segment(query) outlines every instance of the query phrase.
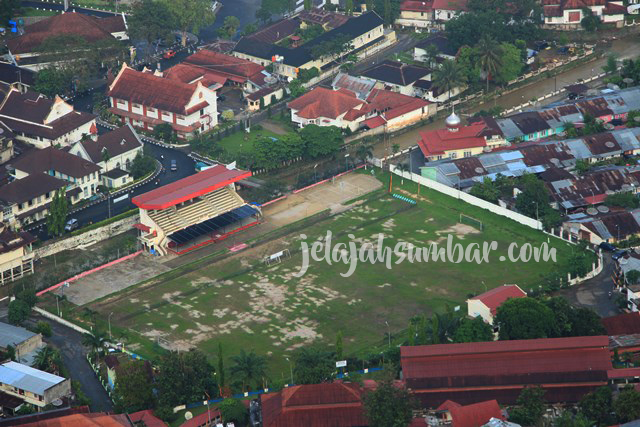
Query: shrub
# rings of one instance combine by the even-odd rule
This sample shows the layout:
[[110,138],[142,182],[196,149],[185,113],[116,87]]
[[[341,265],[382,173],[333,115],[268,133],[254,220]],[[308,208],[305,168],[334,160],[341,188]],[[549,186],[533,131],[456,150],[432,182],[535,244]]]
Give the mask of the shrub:
[[27,303],[20,299],[16,299],[9,304],[8,319],[11,324],[16,325],[21,325],[28,317],[30,313],[31,309]]
[[41,321],[37,323],[35,330],[36,333],[40,333],[42,336],[47,337],[51,337],[52,334],[52,330],[51,325],[47,322]]

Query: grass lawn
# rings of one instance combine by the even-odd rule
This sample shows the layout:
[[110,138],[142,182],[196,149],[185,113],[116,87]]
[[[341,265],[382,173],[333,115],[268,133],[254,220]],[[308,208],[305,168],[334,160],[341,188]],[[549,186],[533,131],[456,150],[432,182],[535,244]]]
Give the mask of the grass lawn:
[[39,10],[34,8],[26,7],[27,8],[22,8],[21,11],[20,16],[22,17],[43,16],[52,16],[57,14],[60,12],[44,10]]
[[[320,222],[304,230],[309,245],[332,231],[334,244],[351,242],[346,234],[352,234],[358,244],[376,242],[379,232],[385,235],[385,246],[393,248],[399,240],[421,247],[428,246],[430,242],[443,242],[449,234],[462,244],[496,241],[500,247],[492,253],[488,264],[414,263],[404,262],[389,269],[383,264],[360,264],[351,277],[340,276],[349,269],[342,263],[311,262],[307,273],[301,278],[293,277],[301,265],[300,236],[289,236],[286,247],[292,251],[291,258],[273,266],[265,266],[258,257],[252,259],[242,254],[222,262],[187,271],[184,275],[154,279],[143,287],[136,286],[91,304],[88,308],[97,311],[102,322],[113,311],[111,322],[114,331],[127,329],[131,338],[130,349],[148,357],[160,351],[156,341],[183,349],[196,345],[214,360],[220,340],[227,357],[237,354],[242,349],[252,349],[268,357],[272,378],[282,379],[289,374],[285,357],[298,347],[311,342],[320,342],[333,347],[337,331],[343,330],[345,354],[362,356],[379,352],[385,345],[386,320],[398,344],[410,318],[419,314],[445,310],[445,306],[458,307],[465,313],[467,295],[484,291],[483,281],[488,289],[507,283],[516,283],[526,290],[539,286],[542,274],[551,270],[555,263],[500,262],[498,257],[506,255],[510,242],[538,244],[549,241],[551,246],[557,248],[557,264],[566,263],[573,248],[566,243],[458,200],[424,188],[418,189],[417,184],[394,177],[394,192],[418,199],[414,208],[380,190],[371,198],[354,202],[353,209]],[[457,223],[461,212],[484,221],[484,232]],[[80,318],[84,307],[74,307],[63,301],[62,310]],[[47,296],[46,305],[55,307],[55,300]]]

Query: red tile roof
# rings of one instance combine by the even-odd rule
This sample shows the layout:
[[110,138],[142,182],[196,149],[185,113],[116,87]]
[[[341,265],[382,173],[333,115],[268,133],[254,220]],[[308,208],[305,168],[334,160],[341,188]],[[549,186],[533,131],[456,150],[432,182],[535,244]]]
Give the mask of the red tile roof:
[[474,123],[474,124],[460,128],[456,131],[452,131],[448,129],[443,129],[424,131],[420,132],[421,138],[417,141],[425,157],[444,154],[446,150],[455,150],[480,147],[486,147],[486,141],[482,134],[486,127],[484,123]]
[[498,307],[508,299],[513,298],[522,298],[528,296],[518,285],[503,285],[472,298],[472,300],[479,300],[490,309],[492,315],[495,315]]
[[334,91],[334,90],[321,87],[317,87],[303,95],[288,103],[288,107],[297,111],[298,116],[308,119],[317,119],[322,117],[335,119],[348,111],[364,104],[364,101],[358,99],[353,92],[342,90]]
[[214,420],[220,419],[221,415],[220,411],[217,409],[210,409],[202,414],[196,416],[180,425],[180,427],[198,427],[208,424],[209,416],[212,421],[212,425],[216,425],[215,424]]
[[625,378],[630,379],[636,377],[640,377],[640,368],[636,367],[632,368],[613,369],[609,370],[607,374],[609,379],[623,379]]
[[451,427],[476,427],[484,425],[492,418],[496,418],[502,420],[506,420],[496,400],[489,400],[486,401],[464,406],[458,404],[454,402],[446,401],[456,405],[451,405],[442,409],[449,411],[452,419]]
[[163,74],[165,78],[178,81],[189,84],[199,81],[205,86],[208,87],[218,84],[223,86],[227,81],[227,77],[219,73],[214,73],[202,68],[190,64],[180,63],[166,70]]
[[427,12],[430,12],[432,9],[433,1],[423,1],[405,0],[400,5],[400,10],[403,11]]
[[363,121],[361,125],[366,126],[370,129],[373,129],[382,126],[386,123],[386,120],[381,116],[377,116],[373,117]]
[[130,68],[125,67],[116,78],[109,89],[108,96],[159,109],[184,115],[186,106],[192,98],[197,86],[170,79],[166,79],[147,72],[139,72]]
[[228,77],[237,82],[243,82],[247,80],[258,80],[258,84],[263,81],[265,75],[261,72],[266,69],[260,65],[250,61],[225,54],[206,49],[202,49],[183,60],[187,64],[192,64],[213,73]]
[[605,318],[601,320],[606,330],[608,335],[612,336],[617,335],[640,334],[640,312],[633,312]]
[[228,169],[223,165],[217,165],[213,167],[138,196],[134,197],[132,201],[135,205],[143,209],[163,209],[208,193],[237,181],[247,178],[251,176],[251,172],[235,169]]
[[22,427],[130,427],[130,423],[128,420],[126,415],[110,415],[102,413],[89,413],[87,414],[76,414],[55,418],[47,419],[25,424],[21,424]]
[[263,427],[299,427],[303,426],[324,427],[356,427],[363,426],[368,424],[364,416],[362,401],[362,389],[356,384],[335,382],[319,384],[296,386],[286,388],[279,392],[261,395],[263,422]]
[[467,11],[467,0],[433,0],[433,9],[444,10]]
[[142,422],[145,427],[165,427],[168,425],[154,415],[153,410],[144,410],[130,414],[128,415],[132,422],[137,423]]
[[382,113],[387,121],[388,121],[407,113],[425,107],[430,104],[430,102],[417,98],[390,91],[378,89],[373,89],[367,98],[368,106],[367,105],[369,111],[378,111]]

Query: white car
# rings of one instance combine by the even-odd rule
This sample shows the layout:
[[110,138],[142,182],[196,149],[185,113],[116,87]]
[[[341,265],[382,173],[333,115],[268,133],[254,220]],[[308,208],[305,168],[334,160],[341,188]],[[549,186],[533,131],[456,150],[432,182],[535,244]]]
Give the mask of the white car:
[[64,228],[66,230],[64,231],[70,232],[78,228],[79,226],[78,220],[74,218],[68,220]]

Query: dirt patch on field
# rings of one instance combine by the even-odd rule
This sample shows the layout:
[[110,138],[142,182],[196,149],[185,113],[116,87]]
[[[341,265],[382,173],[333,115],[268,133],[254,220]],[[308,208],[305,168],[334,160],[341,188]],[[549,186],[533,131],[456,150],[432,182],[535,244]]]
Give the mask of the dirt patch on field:
[[458,239],[464,239],[465,236],[469,234],[477,234],[481,232],[473,227],[469,225],[458,223],[446,229],[435,232],[439,235],[444,234],[455,234]]

